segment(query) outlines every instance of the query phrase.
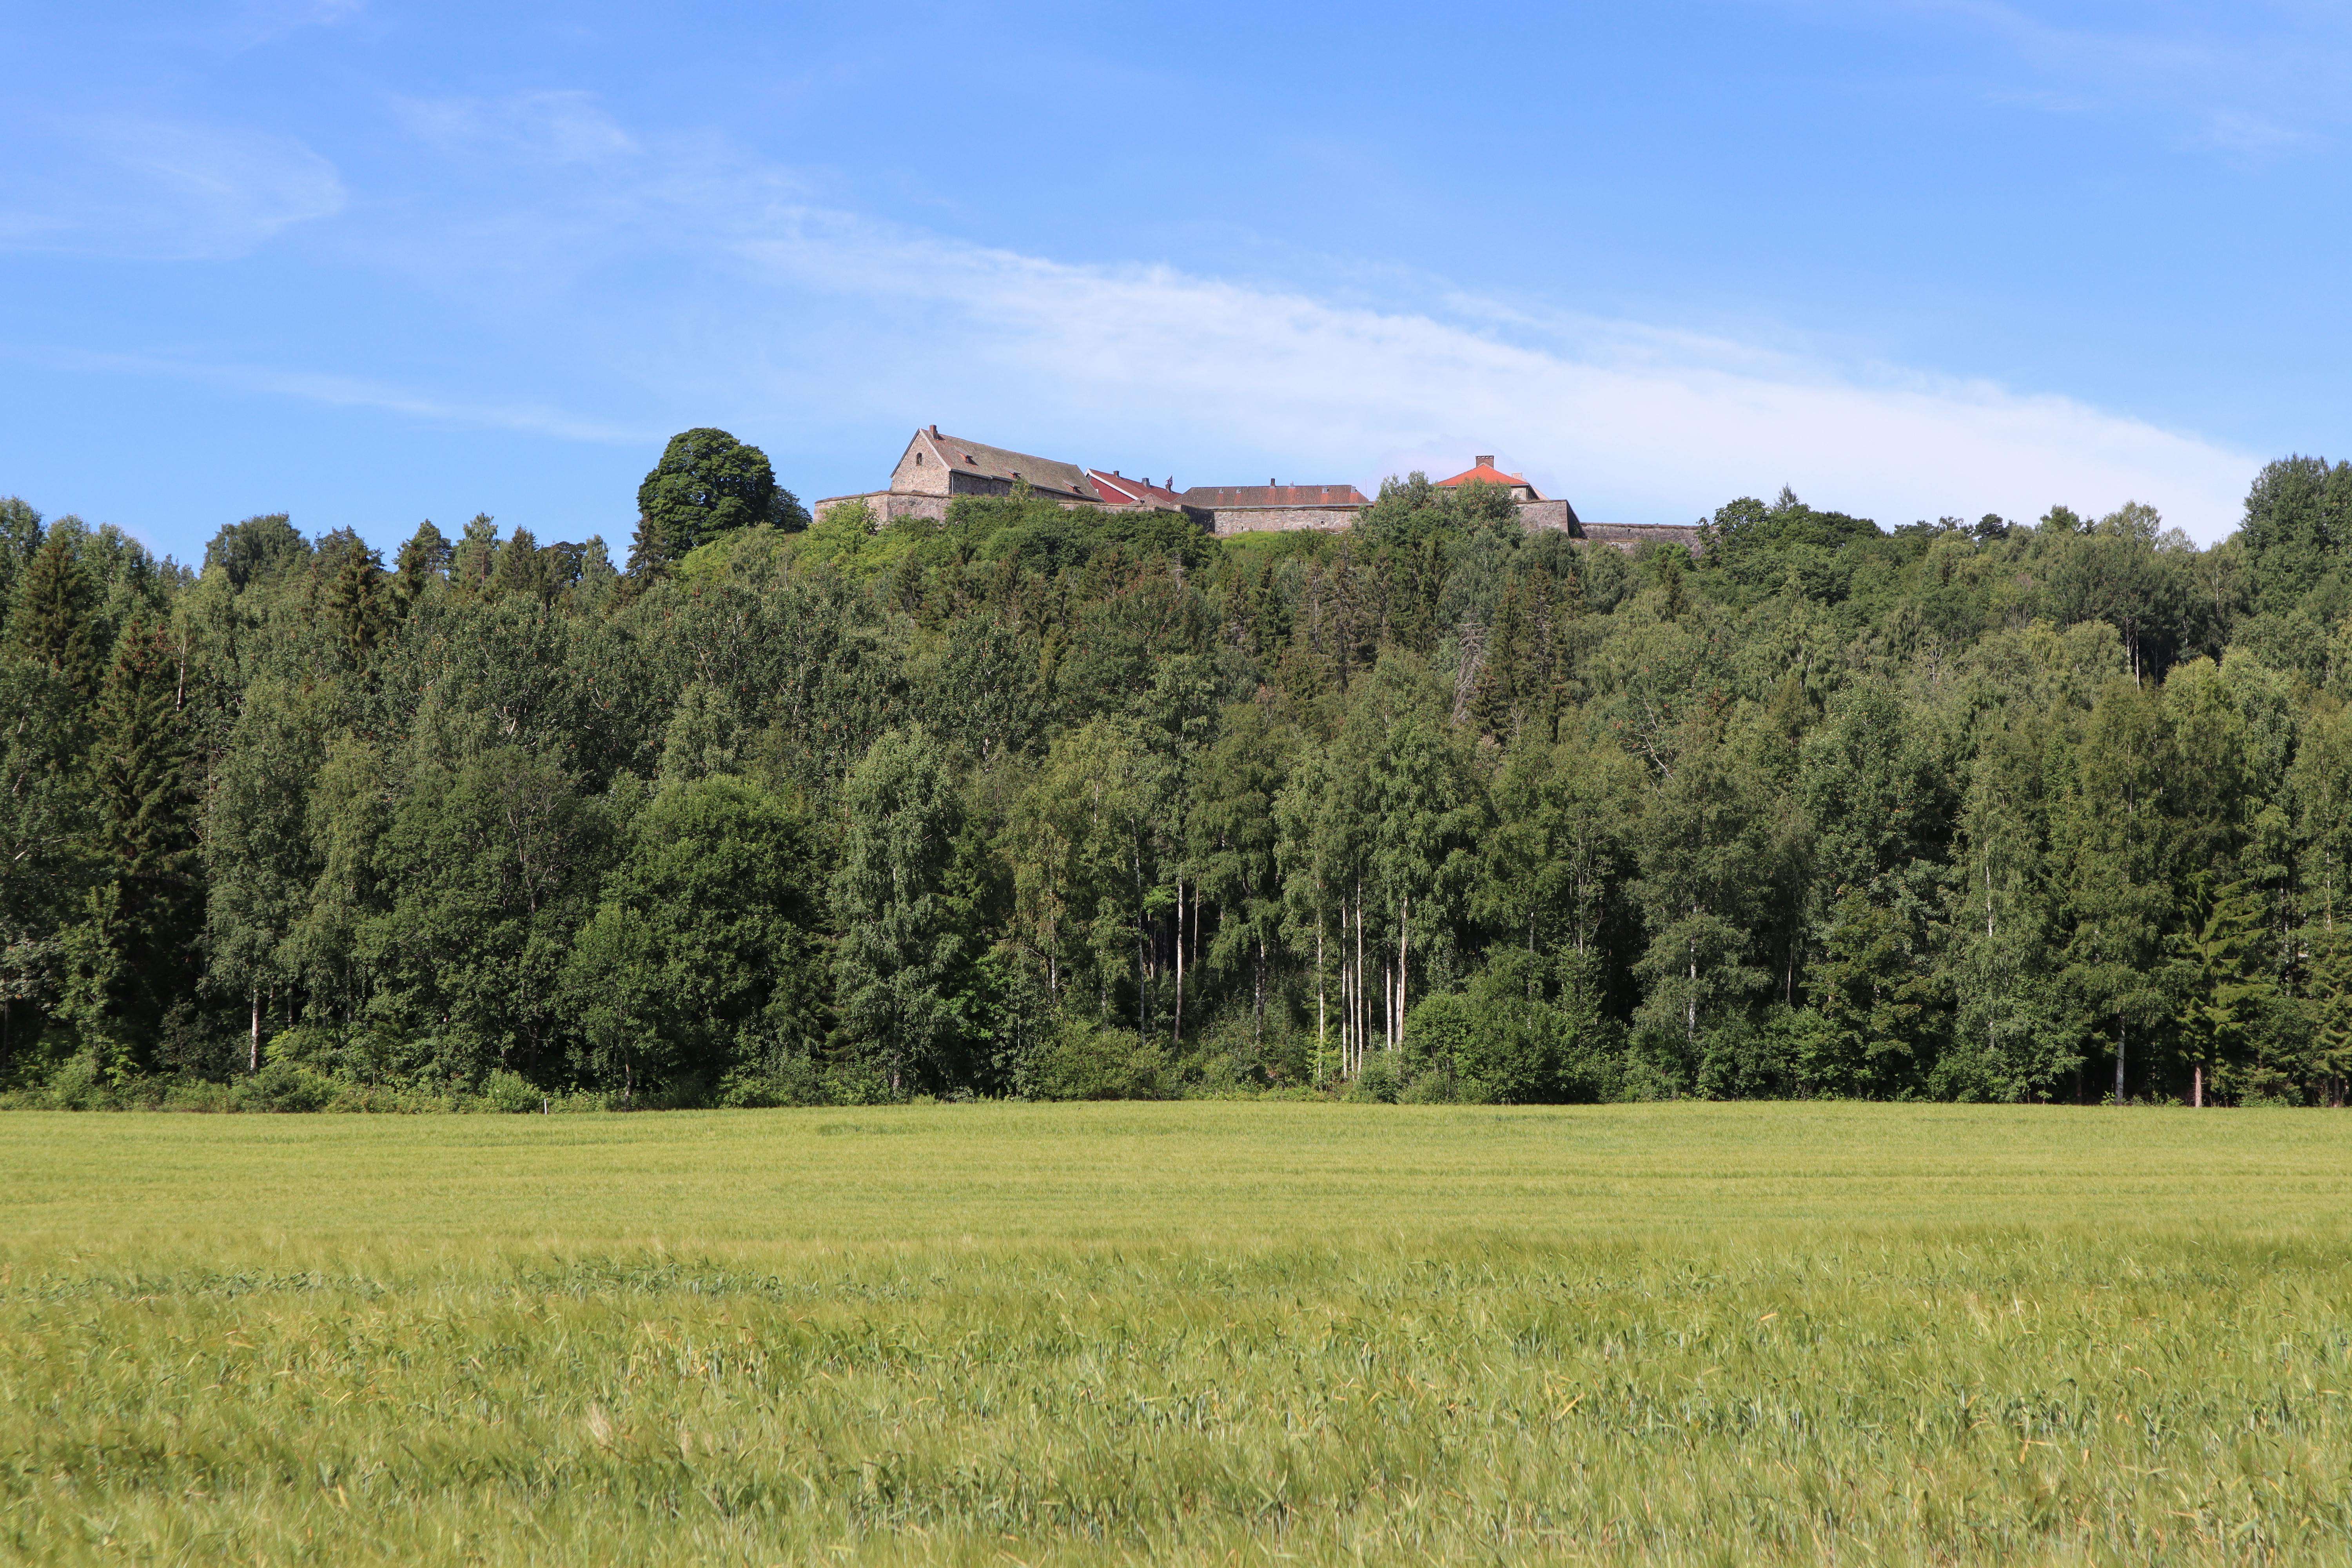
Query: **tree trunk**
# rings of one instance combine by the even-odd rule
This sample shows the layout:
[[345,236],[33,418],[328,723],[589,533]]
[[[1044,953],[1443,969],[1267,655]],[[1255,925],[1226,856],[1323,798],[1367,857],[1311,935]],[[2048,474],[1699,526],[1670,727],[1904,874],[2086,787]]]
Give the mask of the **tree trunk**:
[[1134,886],[1137,893],[1138,921],[1137,924],[1139,1040],[1148,1040],[1150,1036],[1149,1007],[1150,971],[1149,947],[1149,916],[1145,910],[1144,883],[1139,850],[1134,860],[1135,870]]
[[1690,956],[1687,973],[1686,1012],[1686,1044],[1695,1046],[1696,1036],[1696,964],[1695,944],[1690,947]]
[[1265,938],[1262,931],[1258,937],[1255,975],[1254,1019],[1254,1042],[1262,1046],[1265,995],[1266,948]]
[[1400,926],[1398,978],[1397,1039],[1400,1048],[1404,1039],[1405,1023],[1408,1011],[1406,988],[1409,966],[1410,897],[1402,901],[1403,915]]
[[2114,1102],[2120,1108],[2126,1100],[2126,1026],[2125,1019],[2119,1014],[2116,1059]]
[[1339,912],[1340,924],[1337,973],[1339,1048],[1339,1077],[1343,1080],[1349,1076],[1352,1057],[1352,1041],[1349,980],[1349,966],[1348,959],[1348,917],[1346,902],[1342,900]]
[[1176,928],[1174,955],[1174,970],[1175,986],[1173,1036],[1176,1047],[1181,1052],[1181,1026],[1184,988],[1184,904],[1181,878],[1176,881]]
[[2203,1108],[2203,1072],[2201,1063],[2194,1066],[2192,1071],[2192,1108]]
[[1363,913],[1360,878],[1357,882],[1355,920],[1356,967],[1359,1019],[1357,1033],[1357,1054],[1360,1067],[1367,1043],[1366,1029],[1369,1020],[1367,987],[1364,983]]
[[1318,1085],[1321,1080],[1327,1047],[1327,990],[1323,923],[1318,910],[1316,963],[1318,988],[1318,1047],[1316,1055],[1314,1077]]

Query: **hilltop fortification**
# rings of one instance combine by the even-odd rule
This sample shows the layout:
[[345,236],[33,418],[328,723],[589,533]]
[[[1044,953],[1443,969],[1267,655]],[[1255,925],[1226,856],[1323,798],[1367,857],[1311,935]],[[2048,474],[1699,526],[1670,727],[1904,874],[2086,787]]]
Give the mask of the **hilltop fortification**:
[[[956,496],[1006,496],[1024,485],[1034,494],[1068,506],[1115,510],[1180,510],[1215,534],[1306,530],[1346,530],[1371,502],[1352,482],[1196,486],[1179,491],[1172,475],[1164,484],[943,434],[935,423],[918,429],[902,452],[884,489],[820,499],[813,510],[820,520],[836,506],[863,501],[882,525],[911,515],[942,520]],[[1507,489],[1525,528],[1560,531],[1631,552],[1645,542],[1673,542],[1696,550],[1698,531],[1695,525],[1585,523],[1566,499],[1546,497],[1523,475],[1496,469],[1492,456],[1479,455],[1468,469],[1438,482],[1442,489],[1483,482]]]

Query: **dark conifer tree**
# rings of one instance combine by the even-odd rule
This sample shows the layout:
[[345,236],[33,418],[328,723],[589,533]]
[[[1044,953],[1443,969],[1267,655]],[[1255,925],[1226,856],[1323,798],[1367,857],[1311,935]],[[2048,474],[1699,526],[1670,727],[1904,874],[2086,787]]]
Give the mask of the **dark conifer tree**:
[[39,512],[16,497],[0,497],[0,627],[5,626],[16,581],[42,543],[44,536]]
[[132,1057],[117,1067],[136,1068],[171,1004],[193,993],[198,967],[197,938],[203,917],[192,755],[181,709],[178,639],[162,626],[136,623],[124,633],[104,683],[96,717],[90,766],[111,883],[102,892],[99,936],[105,962],[99,978],[118,1051]]
[[445,577],[454,551],[446,537],[429,520],[423,522],[396,555],[397,574],[392,585],[392,599],[400,616],[410,616],[425,595],[428,583]]
[[7,647],[11,654],[32,660],[66,683],[84,702],[96,693],[105,653],[95,584],[72,550],[72,542],[64,529],[52,530],[40,549],[35,552],[16,587],[8,624]]
[[389,634],[391,616],[383,587],[384,578],[380,553],[354,542],[346,550],[328,590],[329,609],[346,654],[354,664],[363,663]]

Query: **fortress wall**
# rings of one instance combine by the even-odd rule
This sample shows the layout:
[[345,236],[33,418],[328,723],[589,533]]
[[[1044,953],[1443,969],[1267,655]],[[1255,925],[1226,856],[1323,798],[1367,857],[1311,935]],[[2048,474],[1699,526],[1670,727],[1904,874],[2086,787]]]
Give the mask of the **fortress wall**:
[[1588,522],[1581,525],[1584,537],[1595,543],[1607,544],[1627,554],[1635,553],[1643,544],[1652,542],[1679,544],[1695,555],[1702,546],[1697,525],[1601,523]]
[[[862,500],[866,504],[879,528],[908,517],[922,517],[944,523],[950,502],[957,498],[947,495],[914,494],[884,490],[862,494],[826,498],[813,504],[812,515],[820,521],[835,508]],[[1192,509],[1168,509],[1132,503],[1102,504],[1076,500],[1061,500],[1056,503],[1065,510],[1082,510],[1112,513],[1146,512],[1165,510],[1181,510],[1196,521],[1205,522],[1209,515]]]
[[1338,531],[1350,527],[1362,509],[1354,506],[1321,508],[1233,508],[1206,510],[1213,533],[1230,534],[1249,531]]
[[[1580,522],[1564,500],[1518,502],[1519,520],[1527,529],[1559,531],[1633,554],[1648,542],[1676,543],[1696,554],[1700,547],[1699,530],[1696,525]],[[1342,531],[1353,525],[1363,508],[1351,507],[1182,509],[1214,534],[1226,535],[1250,531]],[[811,510],[820,521],[835,507],[857,500],[866,501],[880,527],[914,515],[944,521],[950,496],[886,491],[821,499]],[[1089,507],[1089,503],[1065,501],[1065,508],[1123,511],[1156,510],[1134,505]]]
[[886,491],[828,498],[819,500],[811,508],[814,519],[823,521],[835,508],[859,501],[865,501],[879,528],[906,517],[919,516],[944,521],[950,496]]
[[[1230,508],[1212,510],[1213,531],[1221,535],[1246,531],[1340,531],[1352,526],[1364,508],[1350,506],[1320,508]],[[1516,503],[1522,527],[1576,533],[1579,529],[1568,502],[1556,500]]]

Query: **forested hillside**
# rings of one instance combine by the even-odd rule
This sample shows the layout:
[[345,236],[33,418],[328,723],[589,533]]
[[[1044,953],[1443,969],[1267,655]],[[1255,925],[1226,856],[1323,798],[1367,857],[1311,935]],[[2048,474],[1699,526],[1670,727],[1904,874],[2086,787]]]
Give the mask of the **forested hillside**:
[[755,451],[698,431],[648,481],[627,573],[596,542],[545,544],[478,517],[451,540],[427,523],[388,562],[349,533],[307,540],[285,516],[224,526],[197,571],[155,561],[121,533],[5,502],[0,519],[5,805],[0,806],[0,1070],[20,1103],[752,1104],[941,1095],[1156,1095],[1270,1090],[1528,1101],[1696,1095],[2337,1102],[2352,1052],[2352,467],[2294,458],[2258,477],[2238,536],[2200,552],[2147,510],[1881,529],[1789,496],[1717,510],[1698,558],[1664,547],[1638,558],[1518,528],[1503,496],[1392,481],[1353,532],[1207,538],[1178,514],[1079,514],[1016,496],[876,531],[853,509],[811,528]]

